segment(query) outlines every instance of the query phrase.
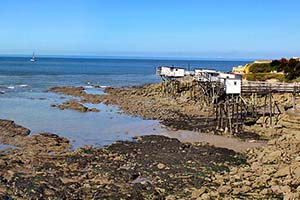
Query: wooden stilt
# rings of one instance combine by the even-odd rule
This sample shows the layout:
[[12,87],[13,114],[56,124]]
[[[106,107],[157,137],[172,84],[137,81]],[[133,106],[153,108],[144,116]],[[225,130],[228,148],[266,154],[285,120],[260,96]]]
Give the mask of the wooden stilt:
[[295,92],[291,95],[293,95],[292,98],[293,111],[294,110],[296,110],[296,96]]
[[269,114],[270,118],[269,123],[269,127],[272,127],[272,118],[273,114],[272,109],[273,111],[272,107],[273,109],[272,102],[272,95],[273,94],[269,93],[269,105],[270,103],[269,107],[270,113]]
[[263,108],[264,106],[263,111],[263,127],[265,127],[266,123],[265,125],[265,120],[266,108],[267,104],[266,106],[267,96],[265,96],[264,100],[264,104]]
[[233,134],[234,132],[233,127],[234,121],[232,119],[232,115],[233,117],[232,112],[232,106],[233,106],[232,102],[229,102],[228,107],[228,126],[230,134]]
[[237,127],[236,131],[238,134],[239,128],[238,129],[239,124],[239,103],[237,103],[236,106],[236,121]]

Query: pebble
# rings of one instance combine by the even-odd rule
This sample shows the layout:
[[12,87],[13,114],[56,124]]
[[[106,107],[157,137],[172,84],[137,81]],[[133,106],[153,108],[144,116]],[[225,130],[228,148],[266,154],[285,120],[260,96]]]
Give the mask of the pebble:
[[160,170],[165,168],[166,166],[164,164],[160,163],[157,165],[158,170],[159,168]]

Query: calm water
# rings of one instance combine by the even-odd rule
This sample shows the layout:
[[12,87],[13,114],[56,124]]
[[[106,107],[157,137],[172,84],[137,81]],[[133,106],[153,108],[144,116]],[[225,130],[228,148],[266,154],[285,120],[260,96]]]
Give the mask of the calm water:
[[[55,108],[50,107],[50,104],[62,102],[61,95],[45,92],[46,89],[52,86],[88,86],[94,84],[104,86],[125,86],[136,85],[159,82],[159,78],[155,75],[155,67],[162,65],[173,65],[183,67],[187,67],[189,63],[191,68],[209,68],[230,71],[233,66],[249,63],[244,61],[201,61],[157,60],[112,59],[46,58],[39,58],[36,63],[31,63],[28,58],[10,58],[0,58],[0,118],[11,119],[18,123],[31,129],[32,133],[43,132],[53,132],[75,141],[73,142],[74,148],[86,145],[97,145],[101,146],[109,144],[117,140],[122,140],[129,139],[133,136],[148,134],[159,134],[161,129],[157,121],[147,120],[120,114],[118,108],[113,106],[97,105],[86,105],[92,107],[96,107],[100,109],[101,113],[80,113],[73,111],[66,110],[62,111]],[[86,89],[90,93],[103,93],[102,89]]]

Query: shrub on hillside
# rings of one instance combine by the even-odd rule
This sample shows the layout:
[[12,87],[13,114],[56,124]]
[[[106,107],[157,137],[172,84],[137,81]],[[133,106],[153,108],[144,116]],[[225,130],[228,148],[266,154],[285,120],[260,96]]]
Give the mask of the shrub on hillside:
[[287,66],[289,61],[287,59],[283,58],[282,58],[278,61],[280,61],[280,64],[278,68],[278,71],[282,71],[285,72]]
[[251,65],[250,68],[250,72],[255,73],[267,73],[272,71],[271,65],[268,63],[255,63]]
[[285,73],[286,73],[286,77],[288,80],[292,80],[298,78],[300,75],[300,62],[294,59],[290,59],[284,69]]
[[279,70],[281,63],[279,60],[273,60],[270,64],[272,72],[273,71],[281,71],[283,70]]
[[[279,59],[281,60],[274,60],[270,63],[255,63],[249,64],[249,70],[250,74],[245,74],[247,75],[245,77],[249,80],[266,80],[272,78],[274,78],[282,81],[286,80],[287,81],[291,81],[296,79],[300,77],[300,61],[297,59],[292,59],[288,60],[284,58]],[[281,72],[285,75],[270,75],[273,73],[269,73],[273,71]]]
[[284,82],[285,80],[285,78],[283,74],[267,73],[258,73],[254,74],[248,74],[244,75],[244,78],[249,81],[265,81],[271,79],[276,79],[276,80]]

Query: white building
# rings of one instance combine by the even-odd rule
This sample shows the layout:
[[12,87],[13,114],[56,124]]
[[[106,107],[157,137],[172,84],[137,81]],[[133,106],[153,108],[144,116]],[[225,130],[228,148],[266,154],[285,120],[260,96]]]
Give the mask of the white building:
[[221,72],[218,77],[220,82],[220,83],[224,84],[225,93],[228,94],[240,94],[241,92],[242,75],[238,74],[231,73],[227,73]]
[[206,82],[206,81],[211,82],[215,82],[219,81],[218,75],[219,77],[220,72],[216,71],[217,70],[203,69],[195,69],[195,77],[194,75],[195,80]]
[[160,66],[162,67],[158,67],[157,71],[157,75],[162,76],[168,77],[172,77],[177,78],[186,76],[185,75],[185,69],[183,68],[172,67],[166,66]]
[[238,74],[221,72],[219,71],[208,69],[196,69],[193,71],[186,71],[185,69],[181,68],[165,66],[160,66],[162,67],[157,68],[157,75],[164,77],[173,78],[181,78],[187,76],[193,76],[194,80],[200,81],[203,82],[215,82],[224,85],[224,89],[226,94],[241,94],[242,75]]
[[226,73],[220,72],[218,77],[221,79],[233,79],[238,77],[240,77],[235,74],[231,73]]
[[225,93],[228,94],[239,94],[241,93],[242,77],[242,76],[234,74],[231,75],[234,75],[229,77],[225,79],[224,78]]
[[194,73],[196,72],[192,71],[185,70],[185,76],[194,76],[196,74]]

